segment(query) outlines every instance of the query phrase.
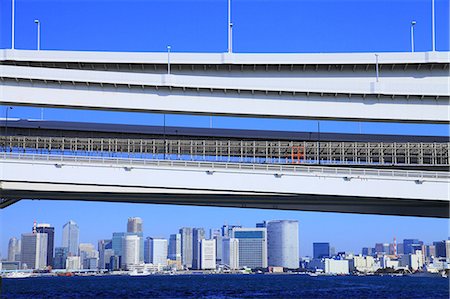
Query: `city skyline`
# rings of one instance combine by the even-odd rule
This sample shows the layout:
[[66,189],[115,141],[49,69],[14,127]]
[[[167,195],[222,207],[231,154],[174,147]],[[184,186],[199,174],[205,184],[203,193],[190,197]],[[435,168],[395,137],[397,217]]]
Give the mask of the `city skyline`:
[[[9,237],[14,236],[19,238],[21,233],[29,230],[31,220],[47,223],[58,229],[71,218],[80,225],[80,240],[94,243],[109,236],[112,231],[125,231],[124,224],[129,216],[141,216],[146,224],[144,236],[167,236],[182,226],[216,228],[226,223],[247,225],[267,219],[292,219],[300,221],[300,253],[312,254],[312,245],[305,248],[303,244],[326,240],[334,244],[338,249],[344,243],[355,249],[380,241],[389,242],[394,236],[399,239],[416,237],[428,242],[448,238],[448,219],[307,212],[222,208],[52,201],[31,201],[23,200],[1,211],[1,252],[4,257]],[[109,51],[154,51],[165,52],[170,44],[172,52],[226,52],[226,1],[141,1],[119,2],[107,7],[100,1],[89,2],[89,9],[75,1],[42,1],[28,2],[17,0],[16,5],[16,49],[36,49],[36,18],[42,26],[42,49]],[[416,51],[431,51],[431,1],[347,1],[336,3],[325,1],[283,1],[283,5],[274,1],[245,1],[233,0],[233,48],[235,52],[366,52],[410,51],[410,20],[418,21],[415,27]],[[171,125],[209,127],[210,117],[116,112],[86,111],[63,109],[45,109],[25,107],[15,107],[9,110],[9,117],[39,119],[43,110],[45,120],[64,120],[146,124]],[[434,135],[449,136],[449,125],[397,124],[320,121],[320,127],[322,132],[336,132]],[[316,132],[319,121],[290,120],[263,120],[223,117],[212,117],[213,127],[249,128]],[[436,0],[436,42],[438,51],[449,51],[448,1]],[[2,0],[0,48],[10,48],[10,1]],[[118,22],[114,19],[117,14],[134,16]],[[55,245],[61,244],[61,234],[55,233]],[[167,227],[159,233],[156,228],[161,222]],[[1,116],[5,118],[8,107],[2,106]]]
[[[14,228],[4,225],[6,229],[2,232],[1,241],[2,239],[1,254],[2,258],[7,257],[8,242],[12,236],[20,239],[21,233],[30,232],[34,219],[39,223],[47,223],[55,228],[55,247],[62,247],[62,228],[69,220],[73,220],[79,226],[79,242],[96,244],[100,239],[111,239],[113,232],[127,232],[127,221],[132,217],[138,217],[143,220],[143,237],[162,238],[169,239],[170,235],[178,233],[181,227],[205,228],[205,236],[209,237],[209,229],[219,229],[224,225],[240,225],[244,227],[253,227],[262,221],[281,220],[297,220],[299,224],[299,246],[300,256],[313,256],[313,242],[328,242],[339,251],[344,251],[360,253],[362,247],[371,247],[378,243],[391,243],[394,237],[398,240],[417,238],[431,245],[433,241],[446,239],[450,236],[445,226],[447,219],[417,218],[416,225],[420,226],[421,219],[425,224],[432,219],[436,228],[425,235],[419,235],[414,227],[408,227],[408,222],[404,223],[399,222],[397,216],[363,215],[331,213],[326,213],[330,219],[326,226],[319,230],[321,234],[312,233],[317,230],[315,216],[325,214],[318,212],[308,212],[223,208],[213,208],[178,206],[162,205],[143,205],[149,213],[143,213],[142,205],[124,204],[112,204],[121,209],[124,216],[117,219],[112,223],[108,223],[108,216],[97,219],[98,227],[102,227],[102,232],[89,229],[89,223],[79,222],[74,214],[67,211],[67,215],[74,215],[73,219],[64,218],[64,212],[58,217],[51,217],[45,216],[45,212],[35,214],[36,217],[28,217],[30,224],[26,220],[27,215],[19,216],[21,208],[19,206]],[[216,219],[217,224],[211,227],[202,223],[202,219],[196,219],[189,221],[185,219],[175,219],[164,216],[168,211],[185,210],[192,213],[192,209],[221,209],[224,217],[223,221]],[[362,220],[368,229],[366,234],[349,236],[352,228],[358,220]],[[80,206],[78,202],[22,201],[16,204],[25,203],[44,205],[71,205]],[[82,201],[82,205],[89,205],[93,208],[111,204],[98,202],[92,203]],[[339,223],[340,228],[335,228],[340,219],[355,218],[345,224]],[[134,211],[134,214],[125,215],[127,210]],[[155,214],[163,216],[155,221]],[[251,217],[241,215],[257,213]],[[228,213],[230,215],[229,219],[224,219]],[[369,223],[368,218],[376,222]],[[13,205],[7,209],[14,209]],[[387,233],[392,232],[392,237]],[[359,243],[354,243],[356,238]],[[167,219],[163,223],[161,219]],[[276,215],[280,217],[269,217]],[[80,210],[80,215],[84,213]]]

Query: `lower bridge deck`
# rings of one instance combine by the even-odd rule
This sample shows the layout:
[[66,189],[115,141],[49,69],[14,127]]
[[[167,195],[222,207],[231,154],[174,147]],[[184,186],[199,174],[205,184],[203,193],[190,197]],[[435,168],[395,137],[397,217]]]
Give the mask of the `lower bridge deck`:
[[225,162],[275,164],[302,164],[341,165],[350,166],[408,168],[414,169],[447,170],[450,165],[449,159],[450,143],[440,143],[406,142],[402,143],[390,142],[335,142],[315,141],[225,140],[172,139],[163,138],[141,139],[101,138],[56,137],[22,136],[1,136],[0,141],[0,150],[6,152],[52,154],[138,158],[143,159],[158,159]]

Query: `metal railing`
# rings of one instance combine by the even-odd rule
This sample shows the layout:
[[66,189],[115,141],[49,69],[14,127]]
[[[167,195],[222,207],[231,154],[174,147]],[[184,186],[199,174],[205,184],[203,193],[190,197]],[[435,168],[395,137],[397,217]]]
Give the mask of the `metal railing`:
[[367,176],[404,178],[419,179],[441,179],[450,180],[450,172],[422,171],[398,170],[372,169],[332,167],[289,165],[237,163],[194,161],[166,160],[153,160],[147,159],[110,157],[90,156],[75,156],[44,154],[8,153],[4,152],[0,154],[0,158],[6,160],[15,160],[37,162],[51,162],[55,164],[55,167],[62,167],[66,164],[75,163],[85,163],[115,165],[123,167],[127,170],[132,170],[133,167],[171,167],[194,168],[211,172],[223,170],[256,171],[272,172],[276,176],[280,176],[291,173],[296,174],[321,175],[338,176],[346,176],[349,180],[356,177]]
[[361,142],[269,141],[230,140],[168,139],[133,139],[99,138],[57,137],[16,136],[1,136],[0,141],[0,151],[11,152],[95,156],[159,159],[207,161],[272,164],[337,164],[385,166],[407,165],[424,166],[450,166],[449,155],[450,143],[401,143]]

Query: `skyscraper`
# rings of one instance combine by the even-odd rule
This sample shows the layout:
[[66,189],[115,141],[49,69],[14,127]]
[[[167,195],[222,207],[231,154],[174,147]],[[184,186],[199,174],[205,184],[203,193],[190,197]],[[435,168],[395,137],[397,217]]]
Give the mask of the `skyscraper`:
[[222,254],[222,262],[223,264],[228,266],[231,270],[234,270],[239,269],[239,240],[235,238],[229,238],[225,237],[224,239],[223,237]]
[[156,238],[148,237],[145,242],[145,247],[144,245],[145,250],[144,259],[146,263],[151,263],[155,265],[167,265],[168,248],[167,239],[160,238]]
[[127,235],[132,234],[134,234],[140,237],[140,253],[139,258],[140,262],[144,262],[144,246],[143,225],[143,220],[139,217],[130,217],[129,219],[128,217],[127,228]]
[[129,219],[128,217],[127,228],[127,232],[130,233],[143,233],[143,222],[141,218],[139,217],[130,217]]
[[205,239],[205,230],[202,228],[194,228],[193,231],[193,254],[192,267],[195,269],[201,269],[200,266],[200,244],[201,240]]
[[66,269],[66,261],[68,254],[68,248],[66,247],[56,247],[55,250],[54,265],[54,269]]
[[222,235],[224,237],[232,237],[232,230],[235,228],[240,228],[243,226],[239,225],[230,225],[224,224],[221,229]]
[[298,221],[288,220],[278,220],[274,221],[270,221],[266,223],[267,231],[268,253],[268,265],[295,269],[299,267],[299,249],[298,226]]
[[234,238],[239,239],[239,267],[262,268],[267,268],[267,232],[266,228],[233,228],[232,234]]
[[140,260],[139,258],[140,252],[139,254],[140,244],[140,240],[139,236],[133,234],[131,235],[125,235],[124,238],[123,256],[122,257],[123,264],[125,269],[128,269],[130,265],[139,264]]
[[77,224],[73,221],[71,220],[63,226],[63,230],[62,247],[67,247],[68,249],[69,255],[76,256],[77,256],[78,252],[79,236],[79,228]]
[[54,267],[54,263],[53,259],[54,253],[54,227],[51,227],[50,224],[38,224],[36,228],[36,232],[39,233],[44,233],[48,235],[47,240],[47,265]]
[[330,245],[329,243],[321,242],[315,242],[317,243],[313,243],[313,257],[317,259],[319,259],[330,256]]
[[99,262],[99,268],[102,269],[106,269],[106,264],[109,264],[109,260],[110,256],[109,256],[105,258],[105,251],[108,249],[112,249],[112,241],[111,239],[108,239],[104,240],[99,240],[98,242]]
[[27,233],[22,235],[21,239],[22,245],[22,250],[21,259],[22,265],[26,264],[28,269],[44,269],[47,265],[47,234],[39,233]]
[[193,235],[192,228],[184,227],[179,230],[179,232],[181,236],[181,249],[182,261],[182,265],[187,268],[192,268],[193,250]]
[[181,263],[181,234],[171,234],[169,239],[168,252],[168,258],[171,260],[180,261]]
[[208,240],[204,239],[199,240],[200,246],[200,252],[199,256],[200,266],[199,268],[205,270],[212,269],[216,269],[216,241],[212,239]]
[[10,238],[8,246],[8,261],[19,261],[20,259],[20,247],[21,241],[18,239],[14,237]]

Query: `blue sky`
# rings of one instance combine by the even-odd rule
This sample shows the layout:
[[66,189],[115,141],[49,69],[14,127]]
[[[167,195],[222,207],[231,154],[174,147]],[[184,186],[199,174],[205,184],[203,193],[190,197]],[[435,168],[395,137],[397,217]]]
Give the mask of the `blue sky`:
[[[5,256],[8,238],[30,230],[33,220],[50,223],[56,227],[57,246],[60,242],[62,225],[71,218],[81,226],[81,241],[95,243],[98,239],[111,237],[112,231],[125,231],[126,219],[131,216],[141,216],[145,223],[145,236],[167,236],[182,226],[218,227],[225,223],[238,223],[251,226],[257,221],[275,219],[296,219],[300,221],[301,255],[311,254],[313,241],[330,241],[340,250],[359,250],[376,242],[390,242],[395,235],[399,239],[415,237],[430,242],[448,237],[448,221],[442,219],[326,213],[239,209],[105,203],[32,201],[27,200],[1,211],[1,253]],[[37,29],[33,19],[41,20],[41,48],[50,50],[135,51],[164,51],[170,43],[174,52],[225,52],[227,47],[227,27],[226,0],[184,0],[132,1],[16,0],[16,49],[35,49]],[[416,51],[431,51],[431,0],[405,0],[383,1],[364,0],[342,1],[234,0],[232,10],[234,37],[234,52],[394,52],[410,51],[410,21],[418,21],[415,29]],[[340,132],[439,135],[449,136],[449,126],[443,125],[385,124],[320,121],[321,131]],[[162,124],[163,116],[154,114],[81,111],[54,109],[44,109],[44,119],[147,124]],[[213,117],[213,127],[221,127],[311,131],[317,131],[317,121],[269,120]],[[449,51],[449,0],[436,0],[436,50]],[[11,0],[0,0],[0,48],[11,48],[10,17]],[[168,115],[166,125],[195,126],[209,126],[209,117]],[[28,118],[40,118],[40,109],[15,107],[9,112],[9,117]],[[5,117],[5,106],[0,111],[0,117]]]

